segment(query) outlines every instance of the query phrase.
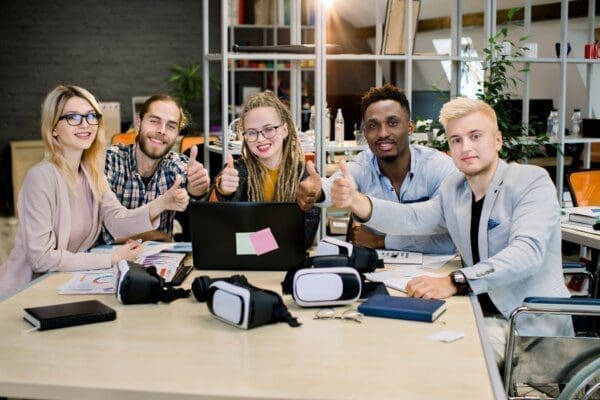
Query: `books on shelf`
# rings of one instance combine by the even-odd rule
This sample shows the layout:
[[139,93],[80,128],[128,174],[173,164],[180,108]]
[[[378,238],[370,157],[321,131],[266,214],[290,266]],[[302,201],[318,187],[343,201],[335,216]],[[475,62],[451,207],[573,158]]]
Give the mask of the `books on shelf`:
[[[406,18],[405,18],[407,7],[406,0],[388,0],[386,10],[382,44],[381,50],[381,54],[406,54],[407,43],[406,36]],[[412,0],[412,31],[409,40],[414,43],[420,8],[420,0]]]
[[116,311],[97,300],[84,301],[29,308],[24,308],[24,319],[39,330],[46,330],[113,320],[116,319]]
[[372,296],[358,307],[358,311],[367,316],[371,316],[400,319],[428,322],[434,322],[446,309],[445,300],[415,298],[411,297],[402,297],[379,294]]
[[573,222],[592,226],[593,225],[600,222],[600,207],[576,207],[569,210],[569,214],[568,218],[569,222]]

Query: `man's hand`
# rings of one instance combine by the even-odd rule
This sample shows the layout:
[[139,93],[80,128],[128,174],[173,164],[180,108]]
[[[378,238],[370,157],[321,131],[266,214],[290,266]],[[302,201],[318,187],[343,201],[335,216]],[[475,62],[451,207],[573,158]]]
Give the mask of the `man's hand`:
[[308,161],[306,164],[306,171],[308,172],[308,176],[303,180],[299,184],[296,196],[296,200],[298,204],[303,211],[306,211],[313,207],[317,199],[321,196],[322,190],[322,185],[321,178],[317,172],[312,161]]
[[193,196],[198,197],[203,195],[207,191],[210,184],[210,179],[207,171],[204,167],[202,163],[198,162],[196,158],[197,156],[198,150],[197,146],[192,146],[191,148],[189,160],[187,167],[187,191]]
[[217,188],[220,193],[227,196],[237,191],[239,184],[239,176],[238,172],[234,167],[234,163],[232,155],[230,154],[227,159],[227,163],[221,174],[219,179]]
[[347,240],[355,244],[360,246],[367,247],[375,249],[381,249],[385,248],[385,235],[380,235],[375,233],[371,230],[364,226],[360,224],[354,224],[349,231]]
[[115,249],[111,254],[111,264],[113,265],[117,263],[122,260],[125,260],[133,262],[136,260],[137,256],[141,250],[141,240],[133,240],[129,239],[125,244]]
[[358,219],[365,221],[371,218],[372,207],[370,199],[366,196],[358,192],[356,184],[349,170],[345,160],[341,160],[339,165],[342,173],[342,177],[336,179],[333,183],[331,190],[331,197],[333,205],[337,207],[349,209]]
[[352,176],[349,171],[345,160],[343,158],[339,164],[340,170],[342,173],[342,177],[335,179],[331,189],[331,197],[333,205],[340,208],[351,208],[354,196],[357,192],[356,188],[356,184]]
[[161,196],[163,201],[163,210],[183,211],[187,208],[189,201],[189,196],[186,189],[181,188],[181,178],[178,174],[174,183],[171,188]]
[[421,276],[410,280],[406,286],[407,294],[412,297],[431,299],[441,299],[449,297],[457,293],[457,289],[451,281],[450,276],[440,278],[427,276]]

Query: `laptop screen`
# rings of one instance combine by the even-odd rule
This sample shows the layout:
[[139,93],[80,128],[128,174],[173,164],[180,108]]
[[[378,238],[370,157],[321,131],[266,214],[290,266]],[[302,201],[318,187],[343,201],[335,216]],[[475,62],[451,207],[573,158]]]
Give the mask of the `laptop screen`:
[[191,202],[190,225],[194,267],[198,269],[271,270],[287,270],[298,266],[306,256],[304,240],[304,215],[296,203],[220,202]]

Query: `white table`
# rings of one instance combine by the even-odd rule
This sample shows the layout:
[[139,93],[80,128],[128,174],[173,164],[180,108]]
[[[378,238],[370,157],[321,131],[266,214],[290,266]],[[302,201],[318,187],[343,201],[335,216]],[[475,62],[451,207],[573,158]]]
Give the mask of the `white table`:
[[[178,300],[170,304],[122,305],[111,295],[86,296],[59,296],[56,289],[70,278],[68,273],[47,276],[14,296],[0,302],[0,396],[33,398],[90,399],[220,399],[246,398],[291,399],[489,399],[502,397],[502,390],[496,386],[499,381],[498,371],[487,372],[491,361],[483,355],[488,346],[480,338],[476,316],[482,317],[477,305],[474,313],[473,298],[458,296],[448,299],[446,312],[434,323],[365,317],[361,324],[344,320],[313,320],[316,309],[301,309],[286,295],[284,299],[290,310],[303,323],[299,329],[280,323],[246,331],[224,324],[211,316],[205,304],[198,303],[193,297]],[[48,331],[25,333],[31,327],[21,318],[25,307],[91,299],[97,298],[118,311],[115,321]],[[245,272],[251,284],[279,291],[284,272]],[[441,330],[463,331],[465,338],[449,344],[430,341],[426,336]],[[210,277],[229,276],[234,272],[211,272]],[[189,276],[183,287],[190,287],[193,276]]]

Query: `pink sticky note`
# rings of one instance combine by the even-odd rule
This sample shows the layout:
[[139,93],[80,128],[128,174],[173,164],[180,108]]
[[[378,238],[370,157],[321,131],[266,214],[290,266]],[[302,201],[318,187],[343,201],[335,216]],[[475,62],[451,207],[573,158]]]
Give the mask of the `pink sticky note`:
[[272,233],[270,228],[266,228],[259,231],[250,234],[250,239],[253,245],[257,255],[261,255],[277,249],[279,248],[278,244],[275,238]]

